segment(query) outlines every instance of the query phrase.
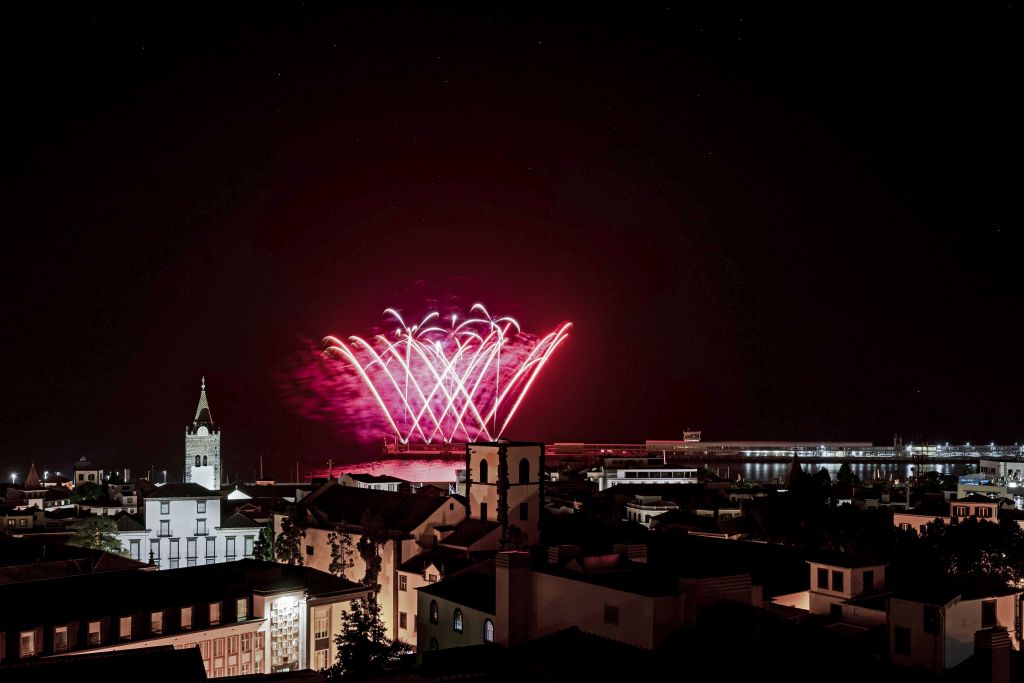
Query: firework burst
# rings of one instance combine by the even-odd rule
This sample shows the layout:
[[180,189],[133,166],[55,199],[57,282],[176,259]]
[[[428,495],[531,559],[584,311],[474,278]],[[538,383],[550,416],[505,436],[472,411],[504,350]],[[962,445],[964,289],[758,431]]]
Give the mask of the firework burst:
[[482,304],[474,304],[466,320],[454,315],[444,320],[434,311],[410,326],[395,309],[387,309],[384,314],[397,325],[391,334],[378,334],[368,339],[352,335],[346,342],[330,335],[323,340],[324,357],[336,360],[347,372],[356,376],[366,398],[376,404],[398,441],[442,442],[492,440],[502,435],[544,365],[567,337],[571,323],[564,323],[543,338],[523,332],[517,320],[507,316],[493,318]]

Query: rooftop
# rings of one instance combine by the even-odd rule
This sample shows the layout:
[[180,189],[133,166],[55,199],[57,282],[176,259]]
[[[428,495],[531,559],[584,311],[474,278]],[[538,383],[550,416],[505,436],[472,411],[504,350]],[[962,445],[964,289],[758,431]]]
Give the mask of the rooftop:
[[470,519],[466,519],[455,526],[454,532],[442,540],[440,544],[451,546],[467,548],[500,528],[500,523],[493,521]]
[[365,513],[379,516],[388,530],[403,532],[410,532],[421,524],[440,507],[449,503],[449,497],[426,496],[342,486],[332,481],[317,489],[298,504],[312,510],[322,512],[330,522],[359,525]]
[[152,499],[198,498],[216,499],[220,497],[219,491],[214,491],[194,483],[175,483],[171,484],[166,484],[157,488],[148,494],[147,498]]
[[493,615],[496,609],[496,584],[494,560],[485,560],[449,576],[438,582],[418,588],[420,592]]

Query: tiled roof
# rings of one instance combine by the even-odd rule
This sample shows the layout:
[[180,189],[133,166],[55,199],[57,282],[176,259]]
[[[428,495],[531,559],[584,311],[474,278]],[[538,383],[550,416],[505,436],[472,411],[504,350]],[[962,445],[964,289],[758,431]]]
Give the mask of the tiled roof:
[[335,483],[329,483],[312,494],[308,503],[305,499],[299,503],[311,510],[323,512],[329,521],[336,523],[344,521],[349,524],[358,525],[364,512],[379,516],[390,531],[410,532],[417,527],[442,506],[449,503],[448,497],[426,496],[341,486]]
[[262,528],[264,525],[254,521],[245,515],[239,512],[235,512],[230,509],[222,506],[220,528]]
[[494,615],[496,607],[496,581],[493,560],[486,560],[454,574],[438,582],[417,589],[429,595],[436,597],[489,614]]
[[444,545],[466,548],[483,539],[500,527],[498,522],[493,521],[470,519],[466,519],[461,522],[455,527],[455,531],[440,542]]
[[411,558],[399,566],[399,571],[422,574],[428,566],[433,565],[439,568],[443,576],[447,576],[473,565],[478,561],[469,557],[463,550],[442,546],[436,546]]
[[147,497],[153,499],[180,498],[218,498],[220,495],[218,491],[213,491],[195,483],[174,483],[172,484],[166,484],[155,489]]
[[113,521],[116,528],[120,531],[132,532],[133,531],[143,531],[147,528],[141,515],[133,515],[126,512],[122,512],[113,517]]

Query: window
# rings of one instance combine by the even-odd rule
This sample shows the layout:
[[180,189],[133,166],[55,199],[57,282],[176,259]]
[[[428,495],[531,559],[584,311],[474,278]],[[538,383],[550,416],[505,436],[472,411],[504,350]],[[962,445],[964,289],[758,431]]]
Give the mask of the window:
[[121,640],[130,640],[132,635],[132,617],[130,616],[120,617],[119,630],[119,635]]
[[26,658],[34,656],[38,653],[37,647],[41,644],[34,629],[29,631],[24,631],[20,633],[20,658]]
[[214,646],[214,657],[224,657],[224,638],[218,638],[213,640]]
[[462,633],[464,624],[463,623],[463,614],[461,609],[455,608],[453,615],[453,630],[458,633]]
[[519,461],[519,484],[527,484],[530,480],[529,473],[530,467],[529,460],[524,457]]
[[206,519],[197,519],[197,529],[196,531],[197,535],[207,535],[206,523]]
[[197,556],[197,544],[195,538],[187,538],[187,558],[194,561]]
[[519,507],[519,516],[520,520],[528,520],[528,502],[522,502]]
[[968,516],[969,512],[969,506],[954,506],[954,516]]
[[834,570],[832,572],[832,590],[836,592],[844,592],[844,575],[842,571]]
[[241,636],[241,653],[250,652],[252,648],[252,633],[242,633]]
[[179,539],[170,539],[170,551],[169,555],[170,559],[175,560],[179,559]]
[[828,570],[824,568],[817,568],[817,587],[820,589],[828,590]]
[[68,648],[68,626],[59,626],[54,628],[54,652],[65,652]]
[[201,513],[206,514],[206,500],[201,500],[197,502],[197,513]]
[[484,642],[489,643],[494,643],[494,626],[492,620],[486,618],[484,622],[483,634],[483,638]]
[[152,634],[160,634],[163,630],[163,612],[161,611],[151,612],[151,620],[150,625]]
[[981,609],[981,621],[982,628],[992,627],[997,625],[997,600],[986,600],[982,602]]
[[205,640],[200,643],[201,656],[205,661],[210,659],[210,640]]
[[160,501],[160,514],[164,515],[169,514],[169,501]]
[[317,639],[327,638],[328,634],[329,608],[316,608],[314,611],[314,638]]
[[481,459],[479,466],[479,483],[488,483],[488,461]]
[[976,513],[977,517],[982,518],[992,518],[992,508],[987,506],[976,506]]
[[141,541],[137,539],[132,539],[134,540],[130,540],[130,555],[131,559],[138,561],[140,558],[140,549]]
[[88,645],[92,646],[100,644],[102,639],[101,636],[101,622],[97,621],[93,621],[88,623]]
[[894,628],[894,651],[896,654],[909,656],[911,648],[910,645],[910,629],[905,627],[900,627],[898,626]]
[[225,538],[226,546],[226,556],[230,559],[234,558],[236,554],[236,538],[233,536],[229,536]]
[[868,592],[872,591],[874,587],[874,570],[868,570],[863,573],[863,591]]
[[437,582],[438,578],[436,574],[432,573],[428,573],[426,577],[426,580],[430,583],[432,583]]
[[407,591],[407,575],[399,575],[399,591]]
[[244,554],[247,558],[253,556],[254,536],[245,536],[244,539]]
[[318,670],[327,669],[327,663],[328,651],[329,650],[325,649],[315,651],[315,659],[314,668]]
[[432,600],[429,607],[429,617],[430,623],[435,625],[439,623],[439,610],[438,605],[436,601]]
[[181,610],[181,618],[180,618],[182,630],[190,630],[192,627],[192,607],[190,606],[188,607],[182,607]]
[[604,624],[618,626],[619,624],[619,607],[605,604],[604,607]]
[[312,545],[306,545],[305,547],[305,551],[307,556],[312,556],[314,553],[314,549]]
[[151,540],[150,545],[150,553],[153,560],[158,562],[160,559],[160,540]]
[[930,634],[939,634],[941,621],[939,608],[933,606],[925,605],[923,615],[923,632]]
[[403,612],[399,612],[399,629],[408,629],[407,622],[407,613]]
[[236,619],[240,622],[245,621],[248,617],[248,598],[240,598],[236,600]]
[[438,642],[436,638],[432,637],[429,642],[429,650],[434,651],[438,650],[439,648]]
[[95,481],[95,474],[93,473],[89,473],[88,476],[88,480],[91,481]]
[[480,506],[480,520],[487,520],[487,503],[481,501]]
[[221,606],[220,602],[213,602],[209,604],[209,624],[212,626],[220,623],[221,613],[220,615]]
[[164,537],[168,537],[171,535],[170,526],[170,520],[161,520],[160,523],[159,536]]
[[208,564],[210,560],[214,560],[216,557],[216,537],[211,537],[206,539],[206,556],[208,560]]
[[238,648],[238,636],[231,636],[227,638],[227,654],[230,655],[237,654]]

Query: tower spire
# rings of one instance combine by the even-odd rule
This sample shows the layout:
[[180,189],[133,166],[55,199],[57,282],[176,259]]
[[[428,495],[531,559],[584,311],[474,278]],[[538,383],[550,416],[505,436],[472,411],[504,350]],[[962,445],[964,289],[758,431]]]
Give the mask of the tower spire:
[[207,400],[205,388],[205,376],[203,376],[201,382],[201,392],[194,420],[194,422],[205,422],[212,423],[212,417]]

